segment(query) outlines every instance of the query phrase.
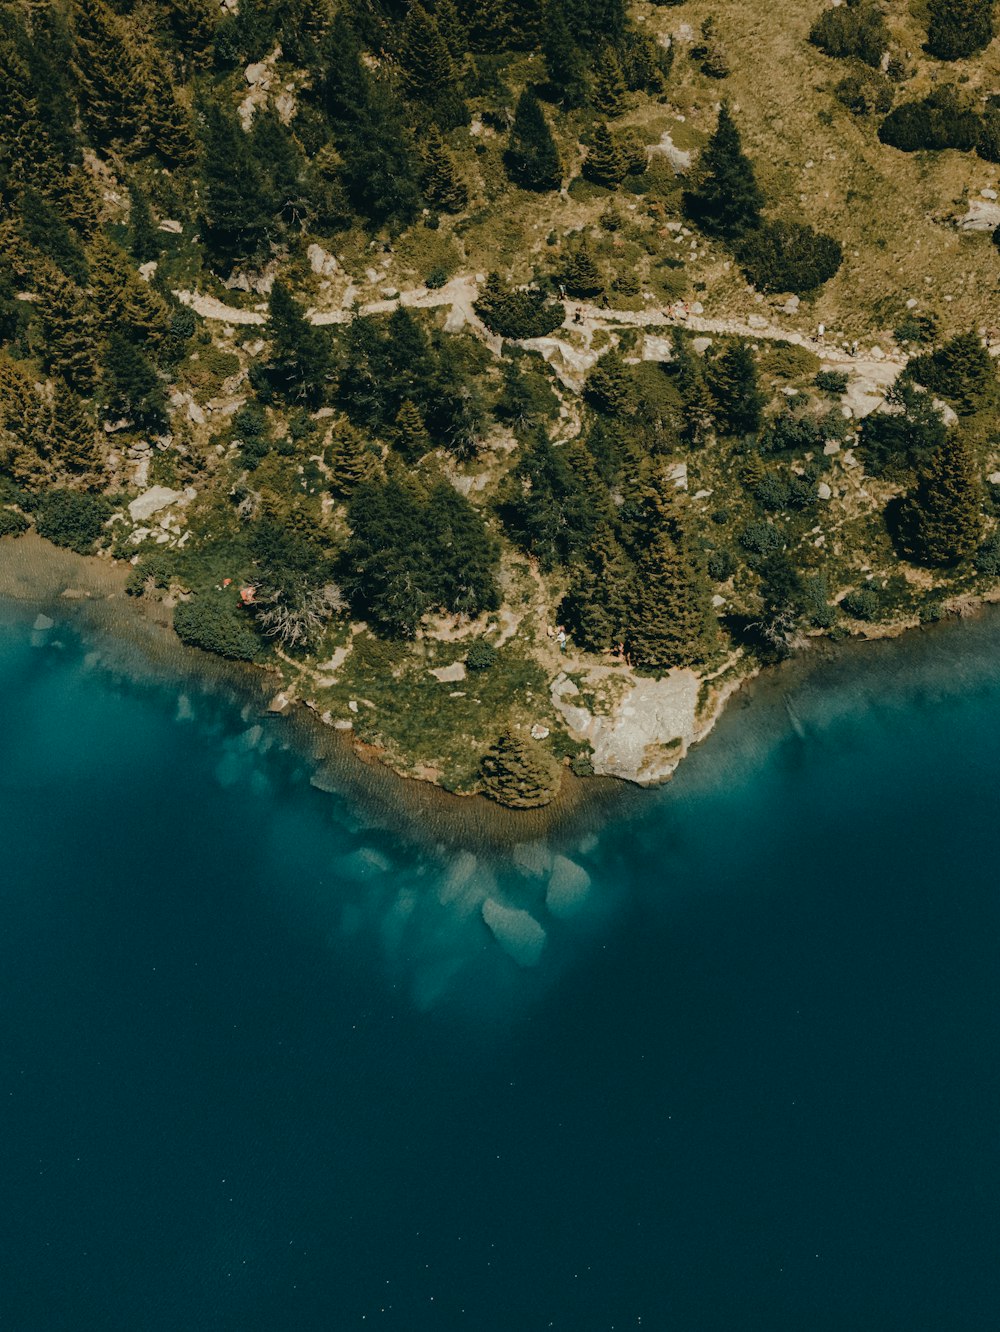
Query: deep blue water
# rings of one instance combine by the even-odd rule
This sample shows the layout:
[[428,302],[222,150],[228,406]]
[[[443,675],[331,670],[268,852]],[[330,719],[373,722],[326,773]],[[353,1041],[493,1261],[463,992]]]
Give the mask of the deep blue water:
[[[518,852],[521,863],[564,853],[591,876],[590,892],[555,916],[544,905],[546,883],[474,839],[418,842],[366,825],[364,808],[316,790],[286,728],[219,694],[121,673],[61,618],[46,632],[8,605],[0,620],[0,1321],[3,1332],[359,1329],[604,1332],[610,1329],[993,1329],[1000,1319],[1000,886],[999,882],[1000,622],[994,618],[834,661],[740,700],[674,783]],[[530,911],[548,932],[537,967],[520,969],[497,944],[480,915],[483,895]]]

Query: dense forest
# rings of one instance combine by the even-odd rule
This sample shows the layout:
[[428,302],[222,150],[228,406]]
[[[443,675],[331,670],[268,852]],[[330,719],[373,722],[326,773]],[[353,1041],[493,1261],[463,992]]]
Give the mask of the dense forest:
[[[0,537],[34,528],[52,542],[130,562],[129,591],[170,605],[177,634],[200,648],[309,677],[332,714],[353,703],[350,724],[406,765],[407,750],[431,756],[438,779],[520,804],[551,794],[561,760],[586,773],[589,750],[546,712],[545,746],[525,739],[552,676],[572,659],[583,681],[591,659],[650,676],[689,666],[707,678],[787,655],[810,636],[937,616],[955,592],[982,591],[1000,576],[992,460],[997,377],[981,331],[956,326],[912,299],[883,334],[902,370],[876,410],[851,407],[851,342],[834,370],[804,342],[777,338],[762,317],[699,338],[695,320],[714,291],[694,267],[701,260],[750,307],[802,320],[845,266],[844,239],[811,218],[748,143],[749,117],[728,90],[747,53],[703,5],[592,0],[140,0],[10,0],[0,21]],[[959,79],[992,41],[992,4],[931,2],[917,66],[895,36],[895,7],[856,0],[811,8],[801,53],[834,68],[829,104],[881,154],[954,151],[973,161],[1000,161],[1000,111]],[[469,672],[451,721],[417,680],[450,644]],[[412,702],[420,742],[380,704],[359,715],[356,700],[385,687]],[[674,144],[696,119],[702,128],[687,150]],[[504,640],[504,615],[523,626]]]

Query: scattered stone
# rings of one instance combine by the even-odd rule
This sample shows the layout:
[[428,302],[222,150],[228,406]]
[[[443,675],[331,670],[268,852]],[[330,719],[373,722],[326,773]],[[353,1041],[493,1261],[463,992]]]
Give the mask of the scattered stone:
[[285,691],[282,690],[275,694],[268,704],[267,711],[273,714],[282,715],[288,711],[291,706],[291,700]]
[[726,604],[723,596],[719,594],[714,594],[711,600],[712,608],[719,609],[721,608]]
[[525,910],[508,907],[489,897],[482,903],[481,911],[484,920],[500,946],[520,967],[531,967],[538,964],[546,939],[546,932],[536,919]]
[[980,192],[982,196],[986,199],[994,201],[998,199],[998,194],[996,190],[991,188],[983,188]]
[[835,440],[828,440],[824,445],[823,452],[825,456],[832,456],[839,452],[841,447],[839,441]]
[[782,312],[788,315],[793,315],[798,312],[800,304],[800,298],[795,295],[791,295],[784,303],[781,308]]
[[250,87],[261,86],[266,88],[270,81],[271,72],[266,62],[256,62],[247,66],[244,74],[245,80]]
[[323,277],[330,277],[337,273],[339,267],[336,258],[317,243],[312,243],[307,248],[306,252],[312,272]]
[[765,329],[768,325],[768,321],[763,317],[759,315],[749,315],[748,322],[750,327],[756,329]]
[[148,519],[154,514],[178,502],[182,497],[183,492],[160,486],[154,486],[130,502],[128,506],[129,514],[134,522],[140,522]]
[[832,491],[830,485],[825,482],[820,482],[817,487],[817,497],[821,500],[830,500],[832,497]]
[[169,219],[163,219],[158,226],[159,230],[173,234],[182,234],[183,229],[180,221]]
[[357,714],[359,710],[359,706],[356,700],[350,700],[347,705],[349,710],[353,713]]
[[42,632],[47,631],[53,628],[55,623],[53,619],[43,613],[39,613],[33,623],[33,630],[37,632]]
[[531,727],[530,734],[533,739],[538,740],[543,740],[549,736],[550,732],[548,728],[543,725],[536,723]]
[[1000,225],[1000,204],[984,199],[974,199],[969,201],[968,212],[957,222],[961,230],[978,232],[993,231]]
[[82,589],[70,587],[63,590],[60,597],[70,600],[79,600],[90,598],[90,593]]
[[688,471],[686,462],[678,462],[667,466],[667,479],[673,482],[675,488],[686,491],[688,486]]

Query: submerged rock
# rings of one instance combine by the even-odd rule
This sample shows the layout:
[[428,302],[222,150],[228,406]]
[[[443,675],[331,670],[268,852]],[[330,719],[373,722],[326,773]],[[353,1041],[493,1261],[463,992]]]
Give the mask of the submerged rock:
[[507,907],[492,898],[487,898],[482,904],[482,916],[500,946],[521,967],[531,967],[538,964],[546,939],[546,932],[536,919],[523,909]]
[[580,907],[588,895],[591,883],[591,877],[582,866],[562,855],[557,855],[554,860],[552,872],[546,894],[546,907],[556,917],[565,918],[574,914]]

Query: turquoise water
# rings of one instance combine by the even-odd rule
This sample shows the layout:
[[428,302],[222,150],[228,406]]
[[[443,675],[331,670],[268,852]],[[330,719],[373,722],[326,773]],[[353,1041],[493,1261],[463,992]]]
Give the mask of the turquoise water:
[[[163,1329],[363,1329],[602,1332],[612,1329],[979,1329],[997,1325],[1000,1157],[997,817],[1000,764],[1000,621],[994,618],[860,651],[762,685],[735,706],[670,787],[593,807],[557,833],[505,850],[471,805],[465,836],[429,802],[402,820],[387,799],[322,792],[289,724],[221,685],[158,675],[56,609],[52,628],[34,630],[32,611],[0,607],[0,1327],[16,1332]],[[505,949],[482,920],[486,897],[519,915]]]

